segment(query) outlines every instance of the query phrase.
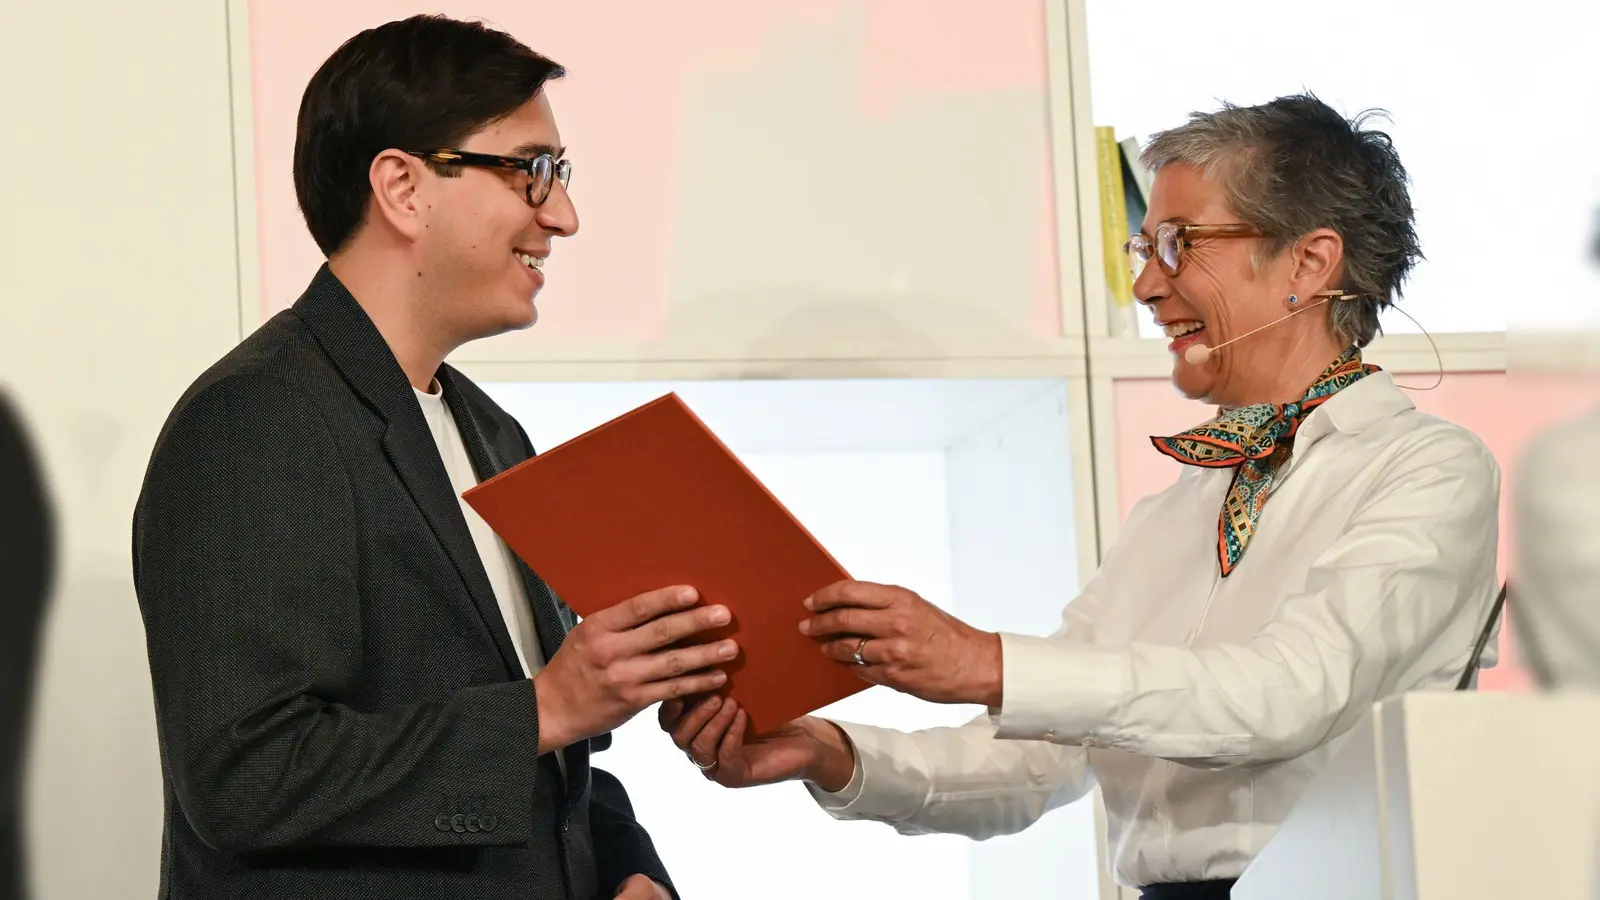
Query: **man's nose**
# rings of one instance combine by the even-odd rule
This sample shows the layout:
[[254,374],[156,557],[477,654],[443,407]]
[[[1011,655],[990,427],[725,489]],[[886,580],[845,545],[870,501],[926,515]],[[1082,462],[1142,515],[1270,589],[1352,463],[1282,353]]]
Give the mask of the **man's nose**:
[[536,219],[542,228],[561,236],[572,236],[579,230],[578,214],[569,194],[564,186],[557,182],[552,186],[549,194],[537,210]]

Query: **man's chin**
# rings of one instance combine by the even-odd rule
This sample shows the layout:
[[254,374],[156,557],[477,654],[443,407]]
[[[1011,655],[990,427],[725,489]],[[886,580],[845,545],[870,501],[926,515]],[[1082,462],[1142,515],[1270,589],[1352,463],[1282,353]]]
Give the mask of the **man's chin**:
[[528,330],[535,324],[538,318],[537,309],[530,304],[528,308],[518,313],[505,315],[497,320],[482,322],[466,342],[483,340],[507,334]]
[[537,293],[528,297],[518,305],[507,307],[507,314],[502,325],[502,331],[521,331],[532,327],[538,321],[539,315],[537,304]]

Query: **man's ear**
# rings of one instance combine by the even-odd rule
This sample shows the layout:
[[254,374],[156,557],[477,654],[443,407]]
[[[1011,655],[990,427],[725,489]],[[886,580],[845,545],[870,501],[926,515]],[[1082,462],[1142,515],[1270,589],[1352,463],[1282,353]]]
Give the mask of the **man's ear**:
[[375,157],[369,168],[369,183],[372,190],[374,212],[385,220],[396,231],[409,238],[416,238],[422,227],[423,210],[419,196],[422,161],[393,149],[383,151]]
[[1343,242],[1339,233],[1327,228],[1320,228],[1309,233],[1300,239],[1293,250],[1293,269],[1291,276],[1293,292],[1304,297],[1310,297],[1321,291],[1346,287],[1338,283],[1343,275]]

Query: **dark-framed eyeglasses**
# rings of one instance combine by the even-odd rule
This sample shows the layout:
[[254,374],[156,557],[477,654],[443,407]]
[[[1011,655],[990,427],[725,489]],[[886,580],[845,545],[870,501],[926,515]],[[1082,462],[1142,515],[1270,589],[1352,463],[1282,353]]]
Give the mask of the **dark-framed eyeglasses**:
[[520,173],[528,179],[523,191],[530,206],[538,207],[546,201],[554,183],[558,182],[566,189],[570,183],[573,165],[570,160],[556,158],[549,153],[533,157],[513,157],[451,149],[439,149],[430,151],[408,150],[410,155],[441,165],[479,167],[512,170]]
[[1123,246],[1133,277],[1137,279],[1152,258],[1156,260],[1162,271],[1170,277],[1175,277],[1181,272],[1186,252],[1192,248],[1195,239],[1257,237],[1261,236],[1256,227],[1245,224],[1179,224],[1164,222],[1157,226],[1154,237],[1141,232],[1132,235]]

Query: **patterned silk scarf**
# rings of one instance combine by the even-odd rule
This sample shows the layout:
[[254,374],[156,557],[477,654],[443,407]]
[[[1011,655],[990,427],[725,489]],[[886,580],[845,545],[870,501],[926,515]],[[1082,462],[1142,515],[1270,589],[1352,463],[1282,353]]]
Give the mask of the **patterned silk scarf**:
[[1363,363],[1359,348],[1351,347],[1329,366],[1316,380],[1300,401],[1286,404],[1264,403],[1228,410],[1207,423],[1174,436],[1150,438],[1156,449],[1186,465],[1236,469],[1219,518],[1218,555],[1222,577],[1226,577],[1236,568],[1249,543],[1274,484],[1275,476],[1292,452],[1293,438],[1304,416],[1344,388],[1381,369]]

